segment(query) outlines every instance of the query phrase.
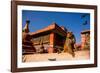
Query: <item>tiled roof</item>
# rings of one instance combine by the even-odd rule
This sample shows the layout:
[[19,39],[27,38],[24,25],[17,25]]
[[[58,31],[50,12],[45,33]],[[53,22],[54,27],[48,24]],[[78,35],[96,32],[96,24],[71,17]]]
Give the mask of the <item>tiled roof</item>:
[[42,29],[38,30],[35,32],[29,32],[30,35],[34,35],[46,32],[53,30],[55,33],[62,34],[64,36],[66,36],[66,33],[68,33],[55,23],[52,23],[52,24]]
[[90,33],[90,30],[85,30],[81,32],[81,34],[88,33]]

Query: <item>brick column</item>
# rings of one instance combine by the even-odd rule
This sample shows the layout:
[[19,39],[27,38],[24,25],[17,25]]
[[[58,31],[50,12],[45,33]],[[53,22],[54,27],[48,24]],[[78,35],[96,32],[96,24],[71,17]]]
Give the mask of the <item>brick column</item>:
[[54,47],[54,33],[51,33],[50,36],[50,46],[53,47]]
[[83,50],[86,42],[86,38],[85,34],[81,34],[81,49]]

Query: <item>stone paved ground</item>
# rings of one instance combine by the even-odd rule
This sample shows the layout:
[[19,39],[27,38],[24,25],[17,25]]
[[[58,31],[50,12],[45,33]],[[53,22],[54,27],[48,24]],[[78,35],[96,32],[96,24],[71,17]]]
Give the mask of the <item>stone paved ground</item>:
[[50,61],[47,59],[51,59],[62,60],[78,60],[89,59],[90,52],[87,50],[83,50],[85,51],[76,51],[75,53],[75,57],[72,57],[72,55],[68,53],[59,53],[61,54],[56,53],[48,54],[34,54],[26,55],[23,57],[23,61],[27,62],[31,62],[44,61]]

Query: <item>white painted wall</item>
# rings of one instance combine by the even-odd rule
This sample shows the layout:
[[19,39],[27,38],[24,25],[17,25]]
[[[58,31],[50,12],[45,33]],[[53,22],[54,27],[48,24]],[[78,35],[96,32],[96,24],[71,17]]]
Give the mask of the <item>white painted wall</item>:
[[[10,66],[11,64],[10,65],[11,53],[11,45],[10,47],[11,43],[11,5],[10,0],[0,0],[0,73],[11,73],[10,70]],[[100,73],[100,64],[99,60],[100,62],[100,57],[98,59],[98,67],[96,68],[88,68],[78,69],[58,70],[46,71],[30,72],[31,73]],[[100,0],[31,0],[33,1],[37,1],[48,2],[63,3],[79,4],[85,4],[94,5],[98,5],[98,13],[100,13]],[[99,49],[98,47],[98,56],[100,56],[100,51],[99,47],[100,49],[100,45],[98,45]],[[100,18],[100,14],[98,14],[98,22]],[[98,38],[98,43],[100,43],[100,38]],[[99,23],[100,23],[99,21],[98,26],[99,27],[100,27]],[[100,28],[98,28],[98,31],[100,31]],[[100,34],[98,34],[98,37],[100,37]]]

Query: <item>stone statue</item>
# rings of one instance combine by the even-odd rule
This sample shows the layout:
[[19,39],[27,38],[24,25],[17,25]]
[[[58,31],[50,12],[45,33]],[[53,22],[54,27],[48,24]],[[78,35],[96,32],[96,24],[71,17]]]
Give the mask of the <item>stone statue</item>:
[[68,32],[67,35],[66,40],[64,46],[64,48],[63,52],[68,52],[69,53],[74,57],[75,57],[74,48],[75,50],[74,45],[76,41],[74,34],[72,32]]

